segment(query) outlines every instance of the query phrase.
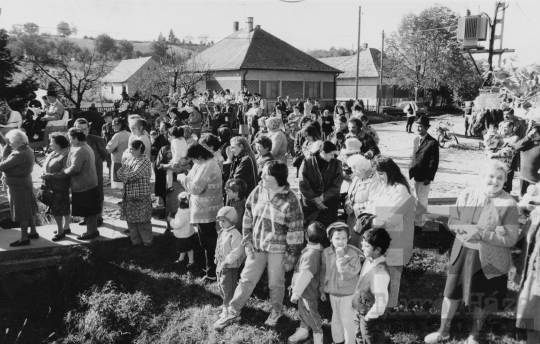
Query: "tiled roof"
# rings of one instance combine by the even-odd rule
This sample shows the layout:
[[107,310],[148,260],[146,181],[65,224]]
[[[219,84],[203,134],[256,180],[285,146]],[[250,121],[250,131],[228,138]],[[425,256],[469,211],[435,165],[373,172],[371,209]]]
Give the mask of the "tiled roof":
[[[380,61],[380,51],[373,48],[369,48],[360,52],[359,70],[358,77],[379,77]],[[356,76],[357,55],[350,56],[344,56],[324,58],[318,59],[328,65],[343,71],[344,73],[339,75],[338,78],[355,78]]]
[[144,65],[153,57],[145,57],[142,58],[122,60],[114,69],[101,79],[102,82],[125,82],[133,75]]
[[212,70],[229,70],[250,69],[283,70],[327,72],[338,73],[339,70],[329,66],[274,36],[260,28],[255,27],[250,33],[246,28],[237,31],[196,56],[197,65],[205,66],[201,68]]

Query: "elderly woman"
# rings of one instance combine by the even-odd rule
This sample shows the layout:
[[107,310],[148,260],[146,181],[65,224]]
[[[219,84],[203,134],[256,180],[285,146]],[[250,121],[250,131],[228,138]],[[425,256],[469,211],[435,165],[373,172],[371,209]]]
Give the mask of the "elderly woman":
[[283,123],[280,115],[279,117],[271,117],[266,120],[266,125],[268,129],[268,134],[265,135],[272,141],[272,147],[271,152],[275,160],[281,161],[286,164],[287,163],[287,159],[286,155],[288,142],[286,137],[282,129]]
[[[169,146],[169,152],[170,150],[169,132],[172,127],[170,123],[162,122],[159,127],[159,134],[152,144],[151,149],[151,160],[153,163],[153,167],[155,176],[154,191],[155,196],[161,200],[163,204],[166,204],[166,192],[167,188],[166,177],[166,170],[160,167],[162,164],[166,164],[163,161],[163,156],[159,157],[161,151],[164,147]],[[161,217],[163,218],[164,213]],[[169,161],[165,162],[168,163]],[[172,154],[171,157],[172,160]]]
[[223,170],[224,182],[233,179],[240,179],[246,182],[247,186],[246,194],[249,195],[254,189],[258,182],[257,160],[249,144],[245,138],[241,137],[233,137],[230,141],[231,145],[226,149],[227,159],[223,165]]
[[518,208],[515,200],[503,189],[507,174],[507,166],[498,160],[486,163],[481,173],[480,185],[464,190],[457,199],[455,207],[451,208],[448,225],[450,230],[456,233],[456,236],[449,262],[449,269],[444,294],[444,299],[441,314],[441,324],[439,329],[425,337],[425,343],[436,343],[448,339],[451,322],[461,299],[468,306],[473,306],[472,327],[466,343],[478,343],[481,329],[487,315],[491,312],[504,308],[507,291],[508,272],[513,264],[510,249],[518,240]]
[[57,132],[50,134],[50,145],[52,152],[48,154],[43,165],[43,171],[41,176],[48,190],[52,190],[52,203],[48,205],[47,214],[54,216],[58,229],[57,233],[52,239],[52,241],[58,241],[64,239],[66,234],[72,233],[69,227],[70,221],[70,199],[69,194],[70,184],[70,180],[62,175],[61,171],[67,168],[67,162],[69,151],[69,141],[62,133]]
[[[39,235],[36,231],[35,222],[35,218],[38,209],[33,190],[31,172],[32,174],[34,163],[34,155],[32,151],[28,146],[28,139],[25,133],[18,129],[14,129],[5,135],[5,139],[8,145],[3,152],[3,160],[0,164],[0,172],[4,172],[5,182],[8,188],[7,192],[10,206],[11,217],[13,221],[18,221],[21,228],[21,239],[10,244],[11,247],[17,247],[31,244],[29,239],[38,239]],[[28,234],[28,227],[30,224],[30,234]]]
[[374,181],[380,184],[376,192],[370,194],[370,205],[367,212],[376,216],[373,220],[372,225],[375,228],[382,227],[386,229],[390,235],[392,239],[391,243],[386,255],[391,279],[389,294],[388,307],[396,307],[398,304],[398,299],[403,266],[407,264],[412,257],[413,249],[414,227],[414,213],[415,199],[412,195],[408,182],[398,166],[391,158],[383,156],[379,156],[371,163],[375,166]]
[[[337,221],[339,205],[339,200],[341,185],[343,181],[343,175],[341,162],[334,158],[337,153],[335,145],[329,141],[325,141],[318,152],[310,156],[304,160],[300,168],[299,182],[300,196],[300,200],[306,225],[313,221],[319,221],[326,227]],[[327,237],[320,243],[325,247],[331,245]]]
[[106,144],[106,150],[110,153],[112,158],[111,179],[111,188],[119,189],[123,188],[123,184],[117,179],[116,173],[121,166],[122,162],[122,157],[124,153],[127,149],[130,136],[130,133],[127,131],[128,127],[125,120],[121,118],[115,118],[112,123],[113,129],[115,133],[111,140]]
[[81,129],[75,128],[70,128],[68,134],[71,146],[67,161],[67,167],[60,173],[64,175],[59,177],[69,177],[72,195],[72,216],[78,216],[83,217],[87,227],[87,232],[78,237],[79,240],[90,240],[99,236],[97,228],[97,217],[101,210],[101,197],[98,188],[98,180],[95,165],[95,158],[93,150],[86,142],[86,135]]
[[353,173],[349,176],[352,178],[348,188],[345,200],[345,211],[348,216],[347,221],[351,233],[350,244],[356,247],[360,248],[362,237],[361,229],[357,225],[358,216],[365,212],[369,205],[369,198],[373,199],[376,191],[380,184],[378,183],[379,179],[372,178],[374,173],[370,161],[361,155],[357,154],[347,158],[347,164]]
[[243,237],[242,244],[245,248],[247,256],[240,280],[230,303],[227,315],[218,319],[214,324],[214,329],[223,329],[239,319],[241,311],[248,301],[266,268],[268,276],[268,285],[272,307],[271,312],[264,325],[275,327],[283,313],[283,299],[285,295],[285,273],[293,268],[296,264],[301,252],[304,240],[303,215],[298,199],[287,182],[288,174],[287,164],[277,161],[270,161],[263,167],[262,181],[247,198],[243,226]]
[[132,246],[151,246],[153,240],[151,220],[152,212],[151,187],[150,185],[151,169],[151,162],[144,153],[146,148],[144,144],[141,140],[135,140],[130,143],[130,151],[131,155],[126,159],[117,173],[118,179],[124,183],[123,198],[121,212],[121,218],[126,220],[132,242]]
[[[150,139],[148,135],[144,130],[146,126],[146,121],[142,119],[138,116],[130,116],[128,121],[129,125],[129,129],[131,130],[131,135],[129,139],[129,144],[133,141],[138,140],[142,141],[145,147],[151,147]],[[147,149],[143,152],[150,161],[150,149]]]
[[216,280],[216,265],[214,259],[215,252],[218,235],[216,228],[216,216],[218,211],[223,205],[223,182],[220,168],[212,153],[199,144],[194,144],[188,148],[187,157],[193,161],[194,165],[187,175],[183,174],[179,174],[178,179],[187,192],[191,194],[190,201],[190,223],[196,225],[198,229],[199,242],[205,251],[206,261],[206,274],[203,280],[211,282]]
[[184,135],[183,135],[186,141],[186,143],[188,146],[193,144],[197,142],[198,138],[197,137],[194,133],[192,128],[188,125],[185,125],[181,127],[183,129]]

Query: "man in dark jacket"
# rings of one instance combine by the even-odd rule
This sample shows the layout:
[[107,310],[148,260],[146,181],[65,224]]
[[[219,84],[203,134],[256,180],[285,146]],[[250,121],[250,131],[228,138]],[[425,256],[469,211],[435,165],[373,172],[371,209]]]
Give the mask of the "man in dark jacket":
[[412,160],[409,171],[409,177],[415,180],[415,190],[417,198],[417,203],[415,213],[415,227],[423,227],[426,221],[426,216],[430,186],[431,182],[433,181],[438,168],[439,160],[439,145],[437,140],[428,134],[428,129],[430,126],[428,117],[423,116],[416,120],[418,136],[414,139],[414,145],[413,149]]
[[[340,203],[339,199],[341,187],[343,180],[342,163],[336,159],[337,149],[335,145],[329,141],[325,141],[320,150],[304,160],[300,168],[299,178],[300,200],[306,226],[310,221],[319,221],[326,227],[337,220]],[[326,248],[331,244],[327,238],[320,243]]]

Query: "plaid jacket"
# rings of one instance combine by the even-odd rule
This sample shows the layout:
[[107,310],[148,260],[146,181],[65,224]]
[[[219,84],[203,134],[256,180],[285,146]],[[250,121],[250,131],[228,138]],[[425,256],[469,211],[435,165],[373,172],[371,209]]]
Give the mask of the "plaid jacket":
[[243,238],[242,243],[244,246],[250,241],[256,250],[272,253],[284,253],[285,257],[284,263],[286,270],[290,270],[294,267],[302,249],[304,239],[303,218],[303,213],[297,196],[291,191],[288,185],[280,192],[276,194],[270,200],[268,197],[268,190],[261,185],[258,185],[249,196],[246,202],[246,206],[243,223]]
[[120,181],[124,182],[124,187],[123,191],[125,199],[133,199],[151,195],[151,187],[150,183],[151,171],[151,161],[144,155],[139,156],[141,157],[136,158],[129,156],[117,172],[117,176]]

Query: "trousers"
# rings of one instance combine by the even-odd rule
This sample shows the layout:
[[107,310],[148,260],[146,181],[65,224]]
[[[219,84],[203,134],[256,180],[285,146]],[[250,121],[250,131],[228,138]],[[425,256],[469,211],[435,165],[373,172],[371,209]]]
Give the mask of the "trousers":
[[415,226],[423,227],[426,221],[426,217],[428,202],[428,197],[430,189],[431,184],[425,185],[423,181],[415,181],[415,186],[414,184],[416,196],[417,197],[415,211]]
[[338,343],[345,342],[345,344],[355,344],[356,340],[357,326],[354,320],[356,316],[352,304],[353,295],[345,296],[338,296],[330,295],[330,301],[332,309],[331,330],[334,343]]
[[218,235],[216,228],[216,222],[211,222],[209,223],[197,223],[199,240],[201,247],[205,250],[206,266],[206,276],[211,277],[216,277],[215,253]]
[[267,270],[270,298],[272,305],[274,311],[281,313],[283,309],[283,300],[285,293],[285,269],[282,264],[283,260],[283,253],[254,252],[254,259],[247,256],[244,268],[241,274],[240,280],[234,294],[233,299],[230,301],[229,314],[239,314],[249,299],[257,283],[260,279],[266,267]]
[[318,311],[318,300],[308,300],[303,298],[299,298],[298,303],[298,312],[300,320],[300,327],[307,329],[312,329],[313,333],[323,333],[322,328],[321,318]]

